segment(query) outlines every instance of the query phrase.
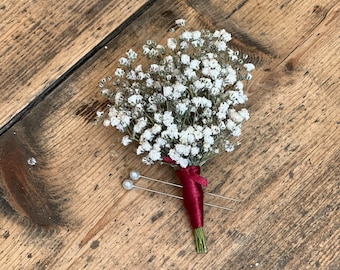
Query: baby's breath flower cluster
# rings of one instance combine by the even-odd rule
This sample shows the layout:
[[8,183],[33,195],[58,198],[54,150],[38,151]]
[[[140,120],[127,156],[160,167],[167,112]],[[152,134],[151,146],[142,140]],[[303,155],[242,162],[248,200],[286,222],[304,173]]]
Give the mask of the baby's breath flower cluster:
[[241,134],[242,121],[249,119],[248,110],[241,106],[248,100],[243,90],[243,81],[252,79],[251,72],[255,67],[252,63],[247,62],[248,56],[231,49],[227,44],[231,39],[231,35],[223,29],[212,32],[204,30],[200,31],[188,31],[185,27],[185,19],[176,20],[179,30],[174,31],[174,37],[170,37],[165,46],[158,44],[154,41],[148,40],[143,47],[143,62],[138,62],[138,54],[130,48],[125,57],[119,58],[119,66],[116,70],[113,77],[104,78],[100,85],[102,93],[110,100],[109,111],[104,116],[103,125],[108,126],[114,126],[120,131],[128,134],[122,138],[122,144],[127,145],[134,141],[138,142],[137,155],[143,155],[143,162],[150,165],[157,161],[163,161],[163,157],[169,157],[178,165],[183,168],[194,165],[200,166],[223,150],[230,152],[234,150],[234,142]]

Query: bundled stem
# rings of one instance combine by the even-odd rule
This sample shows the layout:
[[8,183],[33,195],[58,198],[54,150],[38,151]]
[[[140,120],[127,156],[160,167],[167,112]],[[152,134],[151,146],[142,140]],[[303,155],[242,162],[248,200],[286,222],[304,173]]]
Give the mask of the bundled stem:
[[190,166],[186,168],[182,168],[176,171],[177,174],[183,186],[183,199],[184,205],[188,212],[190,219],[191,224],[194,230],[194,234],[196,243],[196,249],[198,253],[207,253],[206,238],[203,229],[203,222],[204,224],[203,215],[203,194],[202,185],[207,187],[207,180],[200,176],[200,166]]
[[207,253],[206,237],[204,232],[203,227],[199,227],[201,228],[196,228],[194,231],[196,245],[196,249],[197,253]]

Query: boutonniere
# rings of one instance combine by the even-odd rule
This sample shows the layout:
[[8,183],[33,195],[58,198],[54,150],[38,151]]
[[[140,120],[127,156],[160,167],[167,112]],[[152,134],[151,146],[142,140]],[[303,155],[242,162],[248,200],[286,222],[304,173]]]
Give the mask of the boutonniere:
[[208,186],[208,180],[200,175],[200,168],[208,161],[224,151],[232,153],[241,133],[242,123],[249,118],[249,114],[244,105],[248,99],[244,91],[244,81],[252,78],[251,71],[255,68],[253,64],[247,61],[248,56],[230,48],[227,43],[231,40],[231,35],[223,29],[214,31],[201,30],[191,31],[187,30],[183,19],[176,20],[177,30],[173,30],[164,46],[148,39],[139,54],[131,49],[119,61],[119,65],[112,75],[102,80],[100,86],[102,93],[109,101],[108,111],[99,114],[105,126],[113,126],[126,135],[122,137],[122,143],[126,146],[133,142],[137,142],[136,154],[140,156],[145,164],[151,165],[157,162],[168,164],[174,168],[183,187],[183,193],[184,205],[189,214],[195,237],[197,252],[202,253],[207,252],[206,239],[203,229],[203,194],[202,187]]

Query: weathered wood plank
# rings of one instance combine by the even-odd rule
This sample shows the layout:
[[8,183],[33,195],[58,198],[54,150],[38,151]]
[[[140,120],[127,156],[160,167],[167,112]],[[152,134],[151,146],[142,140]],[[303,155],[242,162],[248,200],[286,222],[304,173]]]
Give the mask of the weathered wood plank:
[[86,2],[62,1],[46,1],[39,3],[32,1],[3,1],[0,5],[0,87],[1,91],[0,100],[0,106],[2,111],[0,115],[0,127],[4,126],[7,122],[37,96],[52,84],[71,67],[110,33],[120,25],[143,5],[147,0],[119,1],[99,1],[91,0]]
[[[12,171],[23,172],[29,185],[23,185],[29,198],[34,198],[34,192],[41,196],[41,208],[24,210],[20,209],[21,201],[13,198],[11,204],[19,213],[14,212],[2,201],[0,221],[0,265],[15,269],[223,269],[336,269],[340,266],[336,254],[340,234],[337,216],[339,204],[339,95],[338,89],[339,60],[337,31],[339,24],[339,6],[333,1],[323,1],[322,16],[315,16],[315,6],[306,1],[284,5],[279,8],[275,2],[237,1],[231,6],[224,5],[224,1],[165,1],[159,1],[115,38],[92,59],[78,70],[24,118],[0,138],[0,182],[8,198],[11,193],[4,185],[16,179],[8,177],[6,164],[11,164]],[[232,214],[213,209],[205,209],[205,224],[208,237],[209,253],[203,256],[195,254],[189,223],[180,201],[136,191],[125,192],[119,185],[131,169],[139,169],[143,174],[176,182],[175,176],[170,168],[163,166],[145,167],[135,155],[132,147],[126,148],[120,144],[121,135],[114,130],[92,125],[93,114],[106,103],[97,90],[97,81],[114,70],[116,60],[129,48],[139,46],[149,37],[164,41],[174,19],[185,16],[193,27],[227,27],[237,24],[235,43],[250,51],[260,64],[250,88],[249,110],[252,118],[245,124],[241,147],[232,154],[225,154],[203,167],[203,175],[209,179],[211,190],[243,200],[241,204],[230,204],[238,211]],[[36,212],[41,213],[46,224],[45,229],[22,216],[27,215],[34,221]],[[7,145],[20,145],[21,152],[9,152]],[[37,160],[36,166],[28,166],[27,159],[33,155]],[[48,209],[55,209],[60,218],[49,215]],[[39,190],[40,183],[44,184],[46,190]],[[284,34],[278,36],[279,29],[285,29]],[[299,27],[303,21],[306,27]]]

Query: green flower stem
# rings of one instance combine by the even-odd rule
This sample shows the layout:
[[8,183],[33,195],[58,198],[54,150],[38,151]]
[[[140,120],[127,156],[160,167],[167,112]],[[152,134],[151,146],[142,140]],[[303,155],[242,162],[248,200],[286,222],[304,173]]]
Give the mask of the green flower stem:
[[203,227],[199,227],[201,228],[196,228],[194,231],[195,236],[196,248],[197,253],[207,253],[206,238],[206,237],[204,233]]

